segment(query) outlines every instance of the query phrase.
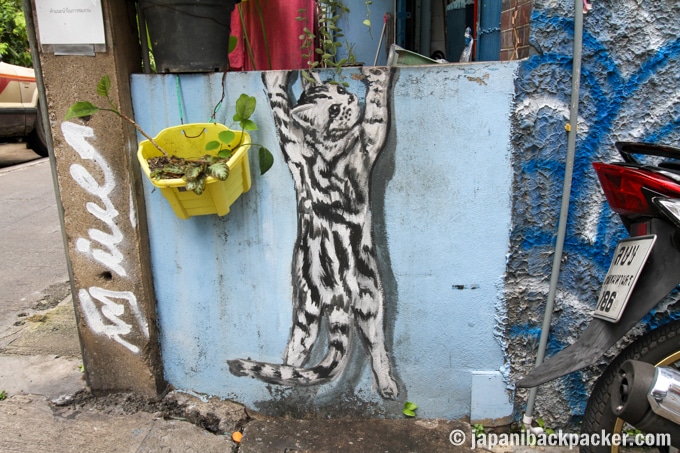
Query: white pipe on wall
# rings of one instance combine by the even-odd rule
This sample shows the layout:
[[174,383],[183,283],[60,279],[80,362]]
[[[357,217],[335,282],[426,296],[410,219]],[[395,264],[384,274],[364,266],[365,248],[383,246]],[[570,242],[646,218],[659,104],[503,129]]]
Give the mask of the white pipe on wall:
[[[568,135],[567,152],[565,166],[565,172],[555,251],[548,295],[539,343],[535,366],[539,366],[543,361],[546,349],[550,326],[554,307],[554,303],[565,237],[571,190],[575,153],[575,145],[578,121],[578,109],[580,85],[582,50],[583,28],[583,0],[575,0],[574,35],[574,41],[570,114],[570,127]],[[530,391],[523,420],[525,427],[536,434],[543,429],[532,427],[534,405],[538,387],[532,387]]]

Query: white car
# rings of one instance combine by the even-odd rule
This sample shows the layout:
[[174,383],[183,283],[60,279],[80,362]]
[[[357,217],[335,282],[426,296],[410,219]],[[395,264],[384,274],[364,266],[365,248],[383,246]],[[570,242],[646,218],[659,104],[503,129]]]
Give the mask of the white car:
[[9,64],[2,62],[0,57],[0,139],[13,138],[22,138],[26,140],[28,146],[39,155],[44,157],[48,155],[45,139],[42,117],[38,112],[38,92],[33,69]]

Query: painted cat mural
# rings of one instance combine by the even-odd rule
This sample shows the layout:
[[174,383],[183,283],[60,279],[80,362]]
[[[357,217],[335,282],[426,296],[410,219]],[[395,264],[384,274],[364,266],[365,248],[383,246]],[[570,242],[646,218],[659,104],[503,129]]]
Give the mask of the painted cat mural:
[[[378,391],[385,398],[394,398],[400,392],[393,376],[391,360],[386,348],[383,324],[385,298],[373,243],[370,195],[370,175],[375,162],[384,147],[390,124],[389,96],[392,76],[389,68],[370,67],[362,70],[361,76],[367,88],[363,110],[357,96],[349,92],[341,84],[302,81],[303,93],[295,103],[290,93],[298,72],[265,72],[263,76],[277,128],[280,145],[293,179],[297,197],[298,229],[292,260],[293,292],[293,326],[282,364],[275,364],[239,359],[229,361],[230,372],[238,376],[250,376],[269,383],[293,386],[308,386],[326,383],[338,377],[346,367],[354,336],[359,335],[370,357],[372,369]],[[308,363],[312,349],[319,338],[322,318],[328,326],[328,349],[324,358],[317,364]]]

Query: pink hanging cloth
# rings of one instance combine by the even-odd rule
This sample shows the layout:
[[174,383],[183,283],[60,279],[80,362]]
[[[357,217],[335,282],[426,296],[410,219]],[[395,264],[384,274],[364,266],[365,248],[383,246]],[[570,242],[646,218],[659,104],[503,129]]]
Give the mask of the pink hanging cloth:
[[[302,57],[303,52],[300,48],[302,42],[300,38],[304,27],[313,29],[316,4],[314,0],[247,0],[238,4],[231,17],[231,35],[238,37],[237,48],[229,54],[231,71],[264,70],[274,69],[279,70],[304,69],[308,67],[307,59]],[[269,57],[265,43],[265,33],[269,51]],[[252,56],[248,49],[247,41],[252,51]],[[247,32],[247,40],[243,27],[243,23]],[[296,20],[303,16],[306,20]]]

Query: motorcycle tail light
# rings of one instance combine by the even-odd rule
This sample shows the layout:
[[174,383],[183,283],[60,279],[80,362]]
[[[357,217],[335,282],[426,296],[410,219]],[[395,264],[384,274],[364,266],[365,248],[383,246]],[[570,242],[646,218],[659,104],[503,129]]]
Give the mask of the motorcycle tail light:
[[653,216],[656,211],[650,200],[645,194],[644,188],[663,195],[680,198],[680,185],[669,178],[651,171],[636,167],[608,164],[596,162],[593,164],[608,202],[614,211],[623,215],[629,215]]

